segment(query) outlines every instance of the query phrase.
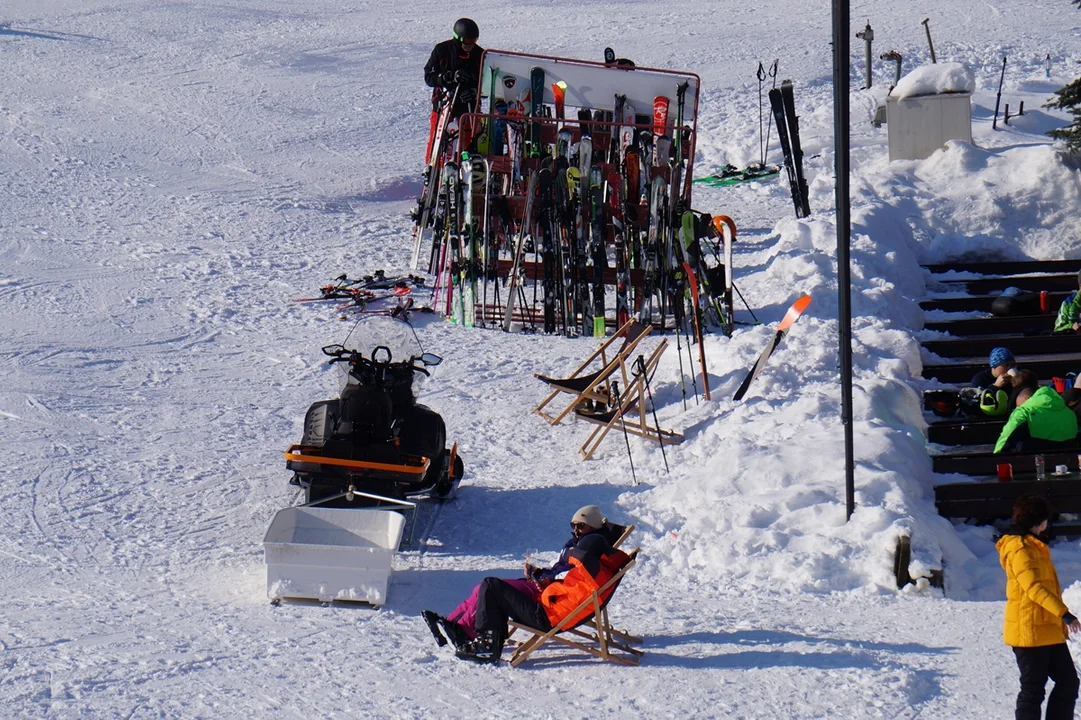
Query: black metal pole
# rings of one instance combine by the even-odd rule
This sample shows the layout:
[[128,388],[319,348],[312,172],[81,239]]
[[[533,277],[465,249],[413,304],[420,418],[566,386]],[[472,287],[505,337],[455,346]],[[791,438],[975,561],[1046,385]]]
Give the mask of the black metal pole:
[[839,358],[842,400],[841,416],[844,433],[846,472],[846,520],[851,518],[855,508],[854,491],[854,468],[852,410],[852,382],[850,246],[851,224],[849,179],[850,167],[850,107],[849,98],[850,76],[850,31],[849,0],[833,0],[833,73],[835,120],[835,192],[838,263]]

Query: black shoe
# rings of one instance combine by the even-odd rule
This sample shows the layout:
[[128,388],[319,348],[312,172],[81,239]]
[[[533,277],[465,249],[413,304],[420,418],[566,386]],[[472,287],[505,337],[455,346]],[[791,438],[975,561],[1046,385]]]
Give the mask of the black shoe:
[[498,663],[501,655],[505,638],[505,633],[484,630],[478,632],[477,638],[463,646],[456,654],[459,658],[482,662]]
[[467,646],[471,641],[471,639],[461,625],[456,622],[448,620],[445,618],[439,618],[444,632],[456,649],[461,649]]
[[430,610],[426,610],[421,613],[425,622],[440,648],[447,644],[447,640],[440,631],[439,624],[442,619],[439,615]]
[[498,664],[500,660],[499,655],[481,654],[477,654],[464,649],[456,651],[456,657],[463,660],[466,660],[480,664]]

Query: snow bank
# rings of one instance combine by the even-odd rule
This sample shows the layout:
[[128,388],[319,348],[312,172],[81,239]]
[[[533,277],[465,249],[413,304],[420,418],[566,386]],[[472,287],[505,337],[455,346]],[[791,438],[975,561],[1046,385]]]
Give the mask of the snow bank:
[[900,79],[891,94],[898,99],[935,94],[972,92],[975,88],[975,80],[971,71],[961,63],[949,62],[918,67]]

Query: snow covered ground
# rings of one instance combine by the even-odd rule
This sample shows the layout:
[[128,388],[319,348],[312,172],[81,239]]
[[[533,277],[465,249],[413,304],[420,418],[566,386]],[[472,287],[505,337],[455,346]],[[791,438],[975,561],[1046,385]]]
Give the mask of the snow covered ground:
[[[0,96],[0,442],[5,450],[0,537],[0,716],[5,717],[898,717],[1002,717],[1010,713],[1017,680],[1012,655],[1001,643],[1002,578],[988,528],[955,527],[934,513],[932,471],[922,430],[918,300],[928,292],[919,264],[964,254],[1081,258],[1081,178],[1055,159],[1043,131],[1065,122],[1039,106],[1079,71],[1081,14],[1066,1],[856,4],[852,31],[871,20],[878,52],[896,48],[910,69],[928,60],[921,19],[930,17],[938,59],[964,63],[974,75],[973,146],[953,142],[926,161],[886,163],[885,131],[868,123],[893,67],[876,63],[876,87],[862,92],[861,46],[853,41],[853,280],[857,513],[844,524],[842,438],[839,414],[829,4],[795,2],[541,3],[340,3],[9,0],[0,21],[5,86]],[[274,512],[296,501],[280,452],[298,439],[305,407],[337,389],[318,349],[349,331],[327,308],[290,303],[340,273],[405,270],[429,107],[419,68],[459,14],[478,19],[483,46],[594,59],[606,44],[643,65],[697,71],[703,88],[696,174],[753,162],[758,152],[756,63],[780,58],[780,76],[795,80],[814,217],[795,221],[784,180],[695,192],[697,208],[733,216],[740,228],[736,282],[763,324],[706,342],[715,401],[682,408],[677,357],[667,352],[655,389],[662,423],[688,435],[664,460],[657,448],[632,442],[638,486],[631,485],[625,447],[613,437],[590,463],[577,460],[583,425],[549,426],[527,412],[543,395],[531,372],[559,373],[587,354],[596,341],[512,335],[419,321],[424,347],[447,358],[426,386],[426,402],[443,414],[466,459],[467,480],[458,499],[426,514],[418,543],[400,556],[384,608],[267,604],[261,538]],[[528,549],[557,550],[575,508],[596,501],[613,519],[637,523],[642,559],[612,605],[614,621],[647,637],[642,667],[625,669],[564,656],[518,670],[472,666],[435,647],[417,614],[425,608],[447,611],[485,574],[515,574]],[[742,405],[728,400],[789,304],[804,291],[815,299]],[[892,588],[892,551],[902,531],[914,538],[913,574],[945,565],[947,589]],[[1053,550],[1072,607],[1081,607],[1081,545],[1063,543]],[[1003,102],[1025,101],[1026,113],[995,133],[990,127],[1002,56],[1009,56]]]

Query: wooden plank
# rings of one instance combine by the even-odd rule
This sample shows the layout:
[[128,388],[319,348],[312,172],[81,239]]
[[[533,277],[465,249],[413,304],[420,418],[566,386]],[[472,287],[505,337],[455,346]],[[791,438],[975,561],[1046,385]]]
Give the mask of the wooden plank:
[[1049,497],[1076,497],[1081,499],[1081,476],[1075,472],[1071,478],[1036,481],[1033,476],[1026,479],[1015,479],[1010,482],[1000,482],[996,481],[951,483],[935,485],[935,493],[936,503],[940,502],[982,499],[1003,499],[1012,501],[1023,494],[1037,494]]
[[1070,471],[1078,470],[1078,448],[1055,452],[1008,454],[994,454],[989,452],[975,453],[957,453],[932,455],[932,464],[934,472],[944,474],[981,475],[992,476],[997,474],[997,465],[1001,463],[1012,464],[1015,475],[1035,469],[1035,456],[1042,454],[1045,458],[1048,473],[1060,464],[1066,465]]
[[944,321],[935,321],[925,322],[924,329],[932,331],[945,332],[957,337],[1010,334],[1031,335],[1053,331],[1055,315],[1051,314],[1036,315],[1011,317],[1000,317],[992,316]]
[[1081,358],[1081,334],[1065,334],[1024,337],[1015,335],[1011,336],[1000,336],[996,335],[946,340],[929,340],[922,343],[923,347],[941,357],[954,358],[987,355],[995,347],[1004,346],[1010,348],[1016,352],[1023,349],[1025,353],[1034,355],[1070,353]]
[[968,279],[943,279],[939,280],[931,279],[951,291],[963,291],[973,294],[997,294],[1010,287],[1014,287],[1026,291],[1076,291],[1078,287],[1078,280],[1077,271],[1066,274],[991,277]]
[[[1065,377],[1068,373],[1081,371],[1081,355],[1074,354],[1058,357],[1045,355],[1031,357],[1017,356],[1017,367],[1034,371],[1040,378]],[[986,362],[970,363],[924,364],[922,376],[928,379],[936,379],[944,383],[967,384],[979,372],[987,367]]]
[[977,419],[949,420],[930,423],[928,427],[928,442],[944,445],[973,445],[988,444],[996,442],[1005,424],[1005,418],[987,419]]
[[[948,312],[968,312],[973,311],[990,312],[993,301],[1000,295],[973,295],[953,297],[944,297],[930,298],[920,301],[919,306],[924,310],[940,310]],[[1057,291],[1048,293],[1048,302],[1050,308],[1056,309],[1070,293]]]
[[933,274],[943,274],[951,271],[976,273],[987,275],[1001,275],[1022,274],[1040,272],[1063,273],[1073,272],[1075,275],[1081,268],[1081,261],[1076,260],[1031,260],[1009,261],[959,261],[941,264],[933,264],[921,266]]

